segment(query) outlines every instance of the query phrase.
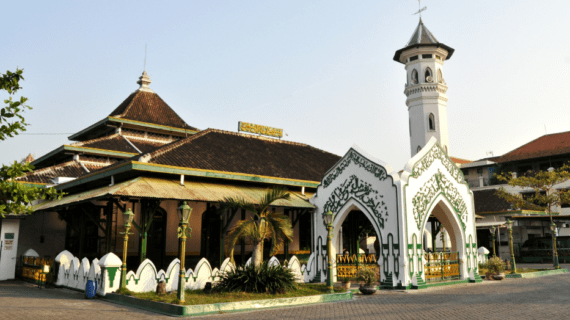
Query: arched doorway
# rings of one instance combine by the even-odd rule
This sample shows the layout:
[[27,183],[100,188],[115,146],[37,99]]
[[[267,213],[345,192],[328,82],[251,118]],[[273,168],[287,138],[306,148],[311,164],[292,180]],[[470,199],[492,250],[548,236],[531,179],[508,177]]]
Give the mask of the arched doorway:
[[431,229],[431,245],[428,249],[424,241],[424,254],[423,258],[424,264],[425,281],[428,283],[457,280],[461,280],[461,262],[460,258],[463,254],[460,249],[462,243],[461,228],[457,223],[452,215],[453,214],[441,199],[434,207],[424,226],[424,230]]
[[338,231],[337,244],[338,251],[335,258],[336,262],[337,279],[341,280],[354,277],[358,269],[363,268],[374,268],[379,278],[380,274],[380,269],[377,263],[380,252],[379,238],[371,222],[361,210],[351,210],[345,218]]

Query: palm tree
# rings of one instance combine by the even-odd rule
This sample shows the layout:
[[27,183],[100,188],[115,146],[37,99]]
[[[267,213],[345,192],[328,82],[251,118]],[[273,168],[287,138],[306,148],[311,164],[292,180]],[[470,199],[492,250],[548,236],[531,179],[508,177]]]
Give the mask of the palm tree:
[[274,188],[266,192],[257,203],[249,202],[242,198],[233,198],[229,197],[225,198],[222,207],[226,209],[233,209],[240,208],[252,212],[254,215],[251,219],[239,221],[229,232],[226,242],[226,252],[228,252],[233,264],[234,261],[234,253],[235,245],[238,239],[248,237],[253,243],[253,249],[252,258],[254,266],[259,266],[263,260],[263,241],[267,239],[272,239],[272,246],[270,255],[274,255],[286,241],[291,243],[293,236],[293,231],[291,223],[288,217],[283,214],[269,211],[269,206],[276,201],[282,199],[286,200],[290,198],[290,194],[283,188]]

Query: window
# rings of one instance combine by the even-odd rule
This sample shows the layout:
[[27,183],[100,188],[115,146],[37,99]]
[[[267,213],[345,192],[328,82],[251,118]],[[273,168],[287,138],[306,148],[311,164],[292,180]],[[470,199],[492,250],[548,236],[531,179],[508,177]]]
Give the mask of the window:
[[424,54],[422,57],[425,59],[429,59],[433,58],[433,55],[431,54]]
[[408,60],[410,61],[413,61],[418,60],[419,57],[417,55],[412,57]]
[[[570,203],[561,203],[561,208],[570,208]],[[558,190],[560,193],[564,193],[569,191],[569,189],[562,189]]]
[[413,84],[417,84],[418,82],[418,74],[417,70],[414,69],[411,74],[412,82]]
[[461,171],[462,171],[464,176],[468,176],[469,174],[469,169],[461,169]]
[[429,117],[428,118],[429,126],[429,130],[435,131],[435,118],[433,114],[434,113],[430,113]]
[[438,60],[442,60],[441,56],[437,55],[436,56],[437,61]]
[[419,146],[418,145],[417,152],[418,154],[421,150],[421,147]]
[[429,83],[433,81],[433,77],[432,72],[430,68],[426,68],[425,75],[425,82]]
[[411,138],[412,133],[412,129],[411,118],[409,120],[409,132]]
[[438,69],[438,82],[443,82],[443,75],[441,69]]
[[483,176],[483,168],[477,168],[477,172],[478,176]]

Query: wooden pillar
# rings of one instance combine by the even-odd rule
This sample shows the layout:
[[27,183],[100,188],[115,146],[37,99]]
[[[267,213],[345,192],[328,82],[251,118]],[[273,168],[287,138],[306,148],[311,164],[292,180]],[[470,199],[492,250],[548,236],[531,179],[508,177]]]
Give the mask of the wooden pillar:
[[220,211],[220,226],[219,231],[220,229],[220,245],[219,264],[220,269],[224,259],[224,242],[225,238],[224,231],[224,219],[225,211]]
[[[286,241],[285,240],[284,247],[284,260],[288,260],[289,259],[288,255],[289,251],[289,243]],[[284,211],[284,215],[286,215],[288,217],[292,218],[293,215],[294,217],[294,214],[291,214],[291,209],[285,209]],[[294,231],[294,226],[292,222],[293,228],[292,226],[293,230]],[[291,215],[291,217],[289,216]],[[293,235],[294,233],[293,231]]]

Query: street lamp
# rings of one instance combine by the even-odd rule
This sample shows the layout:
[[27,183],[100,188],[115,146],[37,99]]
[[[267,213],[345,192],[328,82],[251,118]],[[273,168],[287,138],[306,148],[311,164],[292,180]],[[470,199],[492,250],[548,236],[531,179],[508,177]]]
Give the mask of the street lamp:
[[[179,223],[178,233],[179,243],[179,251],[180,267],[178,287],[178,299],[180,303],[185,302],[184,292],[186,280],[185,275],[185,255],[186,250],[185,248],[186,240],[187,236],[186,236],[189,220],[192,210],[192,208],[184,201],[182,205],[178,207]],[[189,229],[190,233],[191,231],[190,227]]]
[[516,272],[516,266],[514,254],[513,245],[513,240],[512,231],[513,223],[509,218],[506,223],[509,233],[510,250],[511,256],[511,274],[515,274]]
[[556,242],[557,230],[556,225],[553,221],[550,226],[552,232],[553,242],[553,258],[554,268],[556,269],[560,269],[559,262],[558,254],[557,249],[557,240]]
[[334,293],[332,267],[332,243],[333,223],[334,217],[333,212],[329,210],[324,216],[324,220],[328,231],[327,240],[327,248],[328,260],[327,273],[328,271],[327,281],[326,285],[330,293]]
[[492,235],[493,251],[493,257],[496,256],[495,240],[496,232],[496,227],[494,226],[492,226],[490,230]]
[[126,263],[127,255],[128,243],[128,239],[129,231],[132,226],[133,221],[134,217],[134,214],[130,208],[123,212],[123,219],[125,230],[122,234],[124,234],[123,253],[123,257],[121,275],[122,275],[121,280],[121,289],[126,289],[126,277],[127,267]]

